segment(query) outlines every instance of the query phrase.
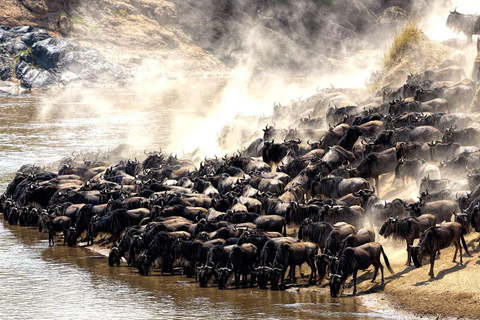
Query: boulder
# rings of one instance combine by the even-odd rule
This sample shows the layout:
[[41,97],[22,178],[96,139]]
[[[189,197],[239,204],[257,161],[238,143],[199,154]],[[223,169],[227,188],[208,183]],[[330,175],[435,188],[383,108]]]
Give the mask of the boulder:
[[37,42],[50,38],[51,38],[47,31],[41,29],[31,32],[25,33],[21,38],[22,41],[29,46],[31,46]]
[[178,22],[178,18],[174,3],[166,2],[165,2],[160,5],[154,10],[154,16],[156,21],[161,25],[169,24],[173,24]]
[[37,14],[43,16],[47,17],[46,16],[48,12],[48,8],[45,2],[45,0],[21,0],[22,3],[24,7]]
[[11,55],[14,55],[21,51],[24,51],[28,49],[28,46],[19,38],[13,38],[8,41],[2,44],[0,44],[0,52],[5,52]]
[[27,88],[38,88],[53,85],[57,82],[56,81],[54,74],[47,70],[43,70],[35,68],[29,65],[24,61],[20,62],[22,63],[17,64],[15,71],[16,76],[20,81],[22,87]]
[[12,59],[6,55],[0,55],[0,80],[3,81],[9,80],[12,77],[13,73],[13,59]]
[[50,39],[43,40],[36,43],[32,46],[32,54],[35,60],[39,66],[43,69],[51,69],[55,68],[58,63],[67,53],[71,51],[75,51],[79,49],[80,45],[74,40],[63,38],[48,38]]

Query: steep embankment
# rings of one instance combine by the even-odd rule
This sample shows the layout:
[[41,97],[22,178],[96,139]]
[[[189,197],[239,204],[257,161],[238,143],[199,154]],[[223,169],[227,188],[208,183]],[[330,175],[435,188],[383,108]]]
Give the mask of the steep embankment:
[[327,57],[337,58],[345,52],[355,52],[366,45],[364,36],[368,34],[368,47],[377,44],[372,39],[383,39],[380,35],[395,29],[405,19],[407,12],[413,8],[412,1],[372,0],[359,2],[346,0],[328,1],[225,1],[206,0],[201,2],[192,0],[99,0],[95,1],[61,0],[5,0],[0,3],[0,24],[11,26],[27,25],[45,29],[54,36],[62,35],[75,39],[82,45],[95,48],[107,58],[127,67],[142,67],[150,72],[188,72],[223,71],[240,63],[256,70],[282,70],[306,72],[312,68],[319,69],[330,67]]

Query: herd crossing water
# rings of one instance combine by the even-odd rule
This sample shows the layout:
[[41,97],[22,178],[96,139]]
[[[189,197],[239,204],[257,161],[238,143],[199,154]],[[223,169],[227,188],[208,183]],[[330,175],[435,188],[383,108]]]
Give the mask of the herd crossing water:
[[[0,295],[9,301],[0,313],[0,319],[92,319],[101,314],[103,319],[178,319],[182,318],[265,319],[309,319],[313,317],[326,319],[391,318],[391,315],[371,312],[352,299],[330,299],[328,289],[319,292],[297,290],[277,291],[253,289],[221,290],[214,288],[200,288],[194,281],[183,276],[158,276],[140,277],[133,269],[125,267],[113,268],[108,266],[105,257],[86,248],[70,248],[59,244],[49,248],[46,234],[41,234],[35,229],[7,225],[3,220],[0,224]],[[140,137],[147,137],[148,145],[162,146],[169,143],[173,113],[168,109],[174,105],[177,111],[192,112],[192,106],[182,102],[182,93],[171,91],[161,96],[142,100],[138,92],[131,93],[119,90],[110,90],[104,98],[108,100],[108,111],[98,111],[98,106],[78,91],[55,99],[56,93],[38,93],[19,96],[2,97],[0,108],[0,186],[2,193],[13,174],[24,163],[47,164],[69,154],[73,150],[101,148],[113,148],[127,141],[132,134],[136,134],[135,144],[143,146]],[[201,103],[207,105],[214,91],[206,92]],[[138,108],[131,107],[134,100]]]

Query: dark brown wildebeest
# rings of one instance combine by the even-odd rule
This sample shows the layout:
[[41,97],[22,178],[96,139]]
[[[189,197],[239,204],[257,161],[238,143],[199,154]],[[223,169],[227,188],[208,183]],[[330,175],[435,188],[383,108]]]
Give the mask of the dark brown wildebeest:
[[406,264],[411,266],[411,252],[409,249],[413,244],[414,240],[419,238],[422,232],[431,227],[436,225],[436,221],[435,216],[428,214],[424,214],[417,217],[408,217],[398,220],[398,217],[394,218],[392,217],[388,218],[381,228],[379,234],[387,238],[391,236],[396,240],[405,241],[407,242],[407,249],[408,255]]
[[294,238],[288,237],[281,237],[272,239],[266,242],[261,251],[260,255],[259,266],[254,268],[257,272],[257,279],[258,285],[260,289],[265,289],[267,285],[268,281],[268,277],[271,271],[272,267],[277,251],[283,243],[292,243],[296,242]]
[[309,241],[317,244],[322,252],[322,254],[325,247],[327,238],[328,236],[335,227],[331,224],[326,222],[313,222],[309,217],[302,222],[300,227],[298,231],[298,237],[299,241]]
[[66,238],[67,232],[71,225],[71,220],[68,216],[53,217],[44,215],[41,220],[42,232],[49,232],[49,245],[54,245],[54,237],[57,232],[63,232],[64,236],[64,245],[66,244],[67,236]]
[[355,234],[349,235],[342,241],[340,250],[336,256],[331,259],[330,264],[330,271],[333,275],[336,272],[338,265],[339,258],[345,250],[350,247],[357,247],[367,243],[374,242],[375,240],[375,232],[371,229],[361,229]]
[[[218,273],[218,289],[226,289],[228,284],[228,280],[233,272],[235,280],[235,287],[239,289],[240,283],[240,276],[242,276],[242,284],[244,287],[247,283],[247,276],[253,269],[257,259],[257,252],[258,250],[256,246],[250,243],[246,243],[240,246],[237,245],[233,247],[230,253],[225,267],[219,268]],[[253,285],[254,277],[251,277],[251,285]]]
[[457,251],[460,251],[460,264],[463,264],[462,253],[462,245],[469,257],[470,256],[463,234],[463,228],[461,224],[456,222],[452,222],[439,226],[431,227],[425,231],[424,235],[420,242],[417,246],[411,248],[411,253],[415,267],[418,268],[422,266],[423,259],[426,255],[430,255],[430,268],[429,275],[432,279],[434,276],[434,265],[436,252],[447,247],[453,242],[455,246],[455,250],[453,262],[456,262]]
[[299,242],[297,243],[283,243],[277,251],[271,271],[271,284],[273,290],[278,289],[278,280],[281,279],[280,288],[281,290],[285,289],[285,274],[288,266],[294,269],[296,265],[300,266],[305,262],[309,265],[311,272],[309,279],[309,283],[314,283],[316,276],[315,257],[318,253],[318,247],[316,244],[309,242]]
[[364,270],[373,265],[375,269],[372,282],[374,282],[378,273],[379,268],[381,271],[381,283],[384,284],[384,274],[383,270],[384,268],[380,260],[380,255],[383,255],[385,263],[390,273],[395,274],[391,267],[381,244],[375,242],[371,242],[355,248],[347,248],[339,259],[338,265],[337,274],[332,274],[330,278],[330,292],[332,297],[337,297],[346,280],[350,274],[353,274],[354,290],[352,295],[356,295],[357,290],[356,286],[358,270]]
[[318,284],[322,282],[327,273],[327,268],[330,264],[332,259],[339,251],[341,247],[342,241],[348,236],[356,233],[357,229],[353,226],[348,224],[344,224],[335,229],[331,231],[327,238],[324,253],[321,254],[315,257],[319,277]]

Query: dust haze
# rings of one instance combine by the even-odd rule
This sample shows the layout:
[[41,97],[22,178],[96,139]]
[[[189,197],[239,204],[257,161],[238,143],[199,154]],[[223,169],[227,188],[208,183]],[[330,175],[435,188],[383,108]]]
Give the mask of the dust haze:
[[[414,2],[411,15],[402,17],[379,28],[354,16],[357,12],[349,6],[350,1],[338,1],[336,11],[344,14],[330,13],[322,17],[313,16],[312,1],[298,2],[287,10],[282,6],[266,6],[258,8],[257,19],[252,19],[252,15],[229,22],[227,35],[210,45],[216,48],[215,54],[225,61],[230,71],[226,73],[213,70],[188,73],[181,68],[187,62],[181,57],[160,63],[154,59],[145,59],[142,65],[133,69],[134,78],[123,90],[129,93],[129,99],[124,108],[129,108],[127,119],[112,112],[119,102],[108,94],[108,90],[79,90],[58,92],[49,100],[43,101],[38,116],[40,121],[55,114],[51,106],[74,96],[83,112],[97,119],[100,128],[103,122],[115,121],[126,129],[126,142],[140,148],[162,149],[171,152],[186,153],[199,149],[202,155],[222,154],[245,146],[249,139],[261,137],[260,125],[262,117],[270,117],[274,112],[274,103],[289,104],[293,101],[301,101],[317,93],[316,89],[328,87],[365,89],[363,99],[371,95],[365,85],[373,72],[381,67],[381,57],[390,44],[394,35],[408,19],[415,19],[426,35],[433,40],[442,41],[453,38],[465,40],[465,35],[453,33],[445,24],[449,11],[456,7],[459,12],[471,13],[480,12],[480,4],[467,0],[452,1],[438,0],[432,1]],[[154,144],[155,128],[148,128],[149,117],[155,116],[155,112],[146,113],[154,104],[156,108],[168,108],[170,130],[163,140],[164,145]],[[243,121],[242,128],[237,127],[239,139],[221,147],[217,142],[223,128],[240,117],[257,117],[258,121]],[[476,52],[473,45],[467,49],[468,61],[473,62],[473,56]],[[360,27],[355,33],[343,26],[356,22]],[[192,12],[192,23],[208,18]],[[101,137],[101,129],[96,129],[95,141],[92,139],[92,149]],[[313,33],[312,22],[322,23],[321,31]],[[250,4],[239,2],[237,9],[244,9]],[[371,21],[381,21],[382,16],[370,16]],[[66,108],[60,111],[65,115],[73,111]],[[171,102],[168,97],[173,91],[176,98]],[[288,121],[280,122],[277,126],[288,126]],[[214,10],[211,18],[219,13]],[[277,30],[287,30],[283,34]]]

